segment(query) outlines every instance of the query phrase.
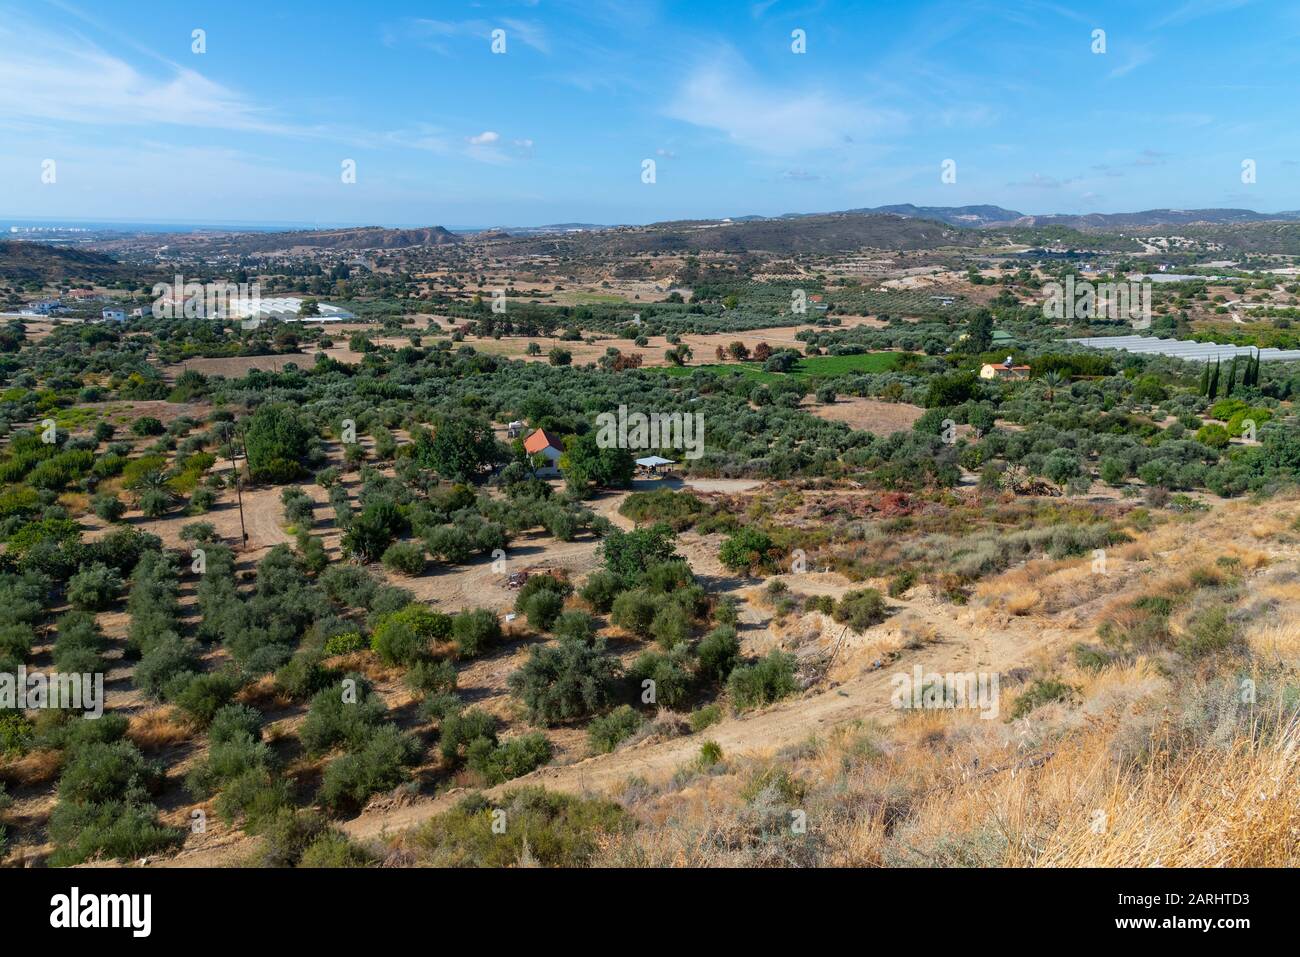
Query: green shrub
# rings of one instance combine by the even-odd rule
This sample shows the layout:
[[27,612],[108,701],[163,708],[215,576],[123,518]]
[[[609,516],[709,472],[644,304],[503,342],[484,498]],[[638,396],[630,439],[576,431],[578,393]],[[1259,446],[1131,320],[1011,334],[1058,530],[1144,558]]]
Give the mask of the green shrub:
[[259,833],[286,809],[292,809],[294,802],[293,788],[290,780],[266,766],[255,766],[224,783],[216,801],[216,810],[225,821],[232,823],[243,819],[245,829],[250,833]]
[[690,615],[676,602],[667,604],[656,613],[650,625],[650,632],[658,644],[665,649],[672,649],[687,642],[690,637],[692,625]]
[[[914,570],[906,569],[893,576],[888,585],[888,594],[892,597],[899,597],[915,586],[918,578]],[[827,613],[833,614],[833,609],[827,608]],[[818,596],[824,598],[828,598],[831,596]]]
[[796,692],[797,686],[795,679],[795,656],[774,649],[766,657],[751,665],[739,666],[732,671],[727,686],[733,704],[738,711],[772,703]]
[[327,656],[334,656],[347,654],[367,649],[370,644],[361,633],[353,631],[329,636],[324,646],[324,651]]
[[235,672],[224,670],[195,676],[185,684],[183,690],[171,697],[171,701],[187,714],[200,727],[207,726],[222,707],[228,704],[243,684]]
[[208,488],[202,487],[194,490],[190,497],[187,507],[188,514],[198,515],[208,513],[214,506],[216,502],[216,493]]
[[141,493],[139,497],[139,507],[146,518],[158,518],[164,515],[173,505],[173,499],[172,494],[162,489],[150,488]]
[[[641,654],[630,667],[628,673],[643,701],[672,709],[681,704],[690,692],[693,681],[688,650],[680,645],[667,652],[648,651]],[[652,687],[654,697],[647,697]],[[646,681],[652,681],[653,685],[647,686]]]
[[262,716],[255,708],[241,704],[228,704],[216,711],[208,728],[209,744],[221,743],[245,735],[254,741],[260,740]]
[[770,567],[772,561],[771,554],[775,546],[771,538],[763,532],[751,527],[746,527],[739,530],[725,541],[721,547],[719,556],[724,566],[733,571],[748,574],[759,569]]
[[115,859],[131,861],[171,848],[181,843],[184,836],[183,831],[158,824],[157,809],[151,804],[128,799],[85,804],[60,802],[52,813],[49,826],[50,838],[58,845],[47,861],[51,867],[64,867],[83,863],[94,858]]
[[590,575],[580,592],[580,597],[597,613],[608,613],[623,586],[617,576],[606,570],[597,570]]
[[82,610],[95,611],[107,609],[117,602],[123,591],[123,580],[117,572],[101,563],[97,563],[83,567],[69,579],[67,587],[67,597],[70,604]]
[[706,770],[719,764],[723,759],[723,752],[721,747],[716,741],[708,740],[701,744],[696,760],[697,765],[701,770]]
[[597,628],[595,620],[584,612],[577,610],[571,610],[562,613],[556,621],[553,629],[555,636],[559,639],[574,639],[588,641],[593,640],[597,633]]
[[476,708],[462,711],[454,710],[444,716],[441,724],[439,736],[439,749],[445,760],[454,761],[461,757],[470,744],[479,739],[485,739],[495,744],[497,740],[497,719],[488,712]]
[[549,631],[563,610],[564,599],[558,592],[547,590],[542,590],[534,593],[525,601],[523,610],[531,627],[539,631]]
[[1186,657],[1196,659],[1217,653],[1236,649],[1241,643],[1241,635],[1239,626],[1229,618],[1227,609],[1222,606],[1215,606],[1199,613],[1189,620],[1186,635],[1179,643],[1177,650]]
[[1073,687],[1057,679],[1050,678],[1046,679],[1036,679],[1016,700],[1010,715],[1013,720],[1024,717],[1040,706],[1054,701],[1068,701],[1075,691]]
[[355,684],[355,701],[346,697],[342,686],[324,688],[313,696],[306,719],[300,729],[299,736],[305,750],[312,755],[324,753],[339,744],[352,751],[364,747],[382,720],[386,709],[382,701],[372,692],[368,683],[358,675],[348,675]]
[[1213,423],[1202,426],[1196,433],[1196,440],[1202,444],[1214,449],[1223,449],[1229,444],[1230,438],[1228,430],[1222,425]]
[[488,786],[493,786],[531,772],[551,759],[553,749],[546,737],[539,732],[532,732],[495,744],[485,738],[478,738],[469,745],[467,756],[467,766],[482,777]]
[[721,707],[715,703],[700,708],[690,714],[689,721],[692,733],[698,733],[716,724],[722,720],[723,715]]
[[257,740],[247,732],[226,729],[226,736],[211,743],[207,755],[193,766],[186,778],[186,789],[197,799],[202,800],[220,790],[229,782],[243,777],[251,771],[269,771],[273,764],[269,747]]
[[510,825],[502,835],[494,830],[493,805],[477,794],[469,796],[449,812],[435,817],[417,831],[413,842],[424,863],[438,867],[514,867],[527,857],[546,867],[581,867],[589,863],[600,847],[614,837],[631,829],[633,822],[619,805],[609,800],[585,798],[530,787],[508,792],[493,804],[503,810]]
[[724,684],[740,660],[740,643],[734,628],[727,625],[719,625],[701,640],[697,648],[700,675],[706,679]]
[[714,621],[721,625],[735,626],[739,616],[739,604],[733,596],[724,596],[716,605],[713,612]]
[[276,688],[295,699],[303,699],[320,691],[328,685],[336,682],[340,676],[338,671],[325,667],[322,662],[326,652],[315,649],[303,649],[296,653],[282,666],[275,673]]
[[389,546],[383,553],[382,562],[390,571],[410,577],[420,575],[426,568],[426,559],[424,549],[421,544],[415,543],[397,542]]
[[334,830],[329,830],[318,837],[304,850],[298,865],[302,868],[314,868],[327,869],[367,867],[376,863],[374,858],[362,847],[351,841],[346,835]]
[[290,806],[280,806],[256,821],[254,833],[260,834],[263,839],[258,861],[261,867],[280,868],[296,866],[305,854],[308,848],[328,830],[328,824],[322,815],[314,811],[301,811]]
[[629,705],[624,704],[618,707],[606,715],[594,718],[590,723],[587,730],[589,746],[594,753],[611,753],[621,742],[634,734],[644,722],[644,717]]
[[531,575],[520,588],[515,601],[514,610],[518,613],[525,613],[532,598],[539,593],[549,592],[559,596],[562,600],[574,591],[570,582],[548,574]]
[[393,725],[385,724],[375,730],[361,749],[337,758],[326,767],[318,795],[321,804],[336,810],[360,808],[372,794],[392,789],[406,778],[405,768],[417,760],[420,750],[418,742]]
[[147,761],[135,746],[126,740],[112,742],[89,742],[75,749],[69,757],[60,777],[58,791],[60,802],[71,802],[79,804],[97,804],[121,798],[129,791],[154,792],[162,783],[163,771],[160,766]]
[[30,747],[34,736],[34,729],[30,720],[23,713],[12,711],[0,712],[0,757],[16,757],[25,754]]
[[786,768],[776,767],[769,767],[753,773],[740,791],[740,796],[746,803],[753,804],[761,800],[768,805],[778,804],[788,806],[798,806],[804,799],[807,790],[805,784],[792,776]]
[[421,659],[412,665],[405,676],[406,685],[417,695],[436,695],[454,692],[457,685],[457,674],[455,666],[448,660]]
[[1094,672],[1098,672],[1109,665],[1112,660],[1111,656],[1101,649],[1090,646],[1083,643],[1077,643],[1072,648],[1072,655],[1076,665],[1083,670]]
[[855,631],[862,631],[883,621],[886,614],[886,604],[878,591],[869,588],[849,592],[842,596],[836,606],[833,616],[835,621],[847,625]]
[[501,641],[502,633],[500,623],[496,613],[488,609],[476,609],[461,612],[452,617],[451,634],[457,650],[457,654],[463,657],[475,657]]
[[651,627],[659,611],[666,603],[665,597],[654,593],[642,587],[620,593],[613,602],[610,620],[613,624],[642,638],[650,637]]
[[604,640],[600,638],[589,641],[567,638],[555,643],[533,647],[524,665],[509,677],[510,690],[523,705],[530,721],[538,724],[549,725],[585,716],[603,710],[607,705],[619,669],[617,659],[606,653]]
[[97,517],[108,522],[118,522],[126,512],[126,505],[117,496],[110,493],[101,493],[95,495],[92,500],[92,508]]
[[433,611],[422,604],[412,603],[396,612],[383,616],[376,625],[371,640],[371,647],[386,665],[408,665],[429,653],[430,642],[447,636],[450,621],[449,616]]
[[130,431],[137,436],[154,436],[161,435],[165,430],[165,426],[159,419],[146,416],[135,420],[130,427]]

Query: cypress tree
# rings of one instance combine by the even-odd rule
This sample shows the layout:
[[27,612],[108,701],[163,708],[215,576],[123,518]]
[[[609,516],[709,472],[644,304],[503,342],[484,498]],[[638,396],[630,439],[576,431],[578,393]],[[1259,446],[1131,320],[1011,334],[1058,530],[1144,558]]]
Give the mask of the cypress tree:
[[1207,395],[1210,377],[1210,368],[1208,361],[1204,364],[1200,380],[1197,394],[1203,396]]
[[1214,399],[1217,394],[1220,374],[1221,360],[1216,359],[1216,363],[1212,374],[1206,396],[1210,399]]
[[1235,355],[1231,363],[1225,391],[1225,396],[1231,396],[1235,388],[1237,372],[1237,358]]

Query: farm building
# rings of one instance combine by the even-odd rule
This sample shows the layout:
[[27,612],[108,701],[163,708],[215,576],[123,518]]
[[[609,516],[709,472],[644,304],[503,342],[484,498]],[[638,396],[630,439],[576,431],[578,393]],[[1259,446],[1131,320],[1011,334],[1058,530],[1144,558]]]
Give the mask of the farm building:
[[550,462],[549,466],[538,470],[538,475],[559,475],[559,461],[564,452],[563,441],[542,429],[536,429],[525,438],[524,447],[529,456],[542,456]]

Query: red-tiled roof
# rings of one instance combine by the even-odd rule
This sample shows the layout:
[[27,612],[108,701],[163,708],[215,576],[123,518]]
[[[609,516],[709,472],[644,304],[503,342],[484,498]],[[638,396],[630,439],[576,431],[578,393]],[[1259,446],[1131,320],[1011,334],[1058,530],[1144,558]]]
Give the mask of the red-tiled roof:
[[542,429],[537,429],[525,439],[524,448],[528,454],[537,454],[549,446],[559,451],[563,451],[564,446],[561,440]]

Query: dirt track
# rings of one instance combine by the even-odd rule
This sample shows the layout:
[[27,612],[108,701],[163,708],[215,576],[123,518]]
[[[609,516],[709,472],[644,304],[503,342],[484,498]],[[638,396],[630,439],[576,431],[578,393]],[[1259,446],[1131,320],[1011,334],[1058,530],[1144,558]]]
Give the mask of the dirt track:
[[[704,732],[643,747],[636,747],[594,757],[563,767],[547,767],[484,792],[489,797],[530,783],[565,792],[610,792],[635,775],[652,780],[668,776],[694,758],[704,740],[716,741],[727,755],[757,755],[792,746],[847,722],[874,719],[883,723],[896,719],[899,712],[890,705],[892,677],[920,663],[927,671],[1007,671],[1024,663],[1029,653],[1066,634],[1026,620],[1015,621],[1012,630],[991,632],[977,626],[973,620],[958,621],[914,604],[899,612],[885,627],[930,627],[939,637],[938,642],[910,654],[887,668],[868,670],[869,662],[860,663],[858,674],[827,690],[780,703],[760,711],[726,719]],[[414,826],[452,807],[463,795],[455,790],[437,797],[391,810],[369,811],[341,826],[352,838],[374,839]]]

